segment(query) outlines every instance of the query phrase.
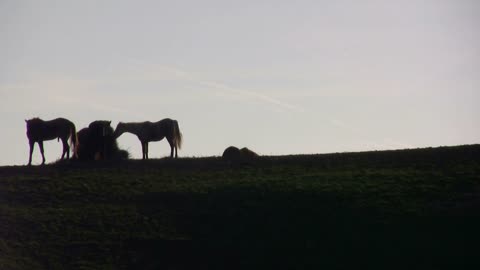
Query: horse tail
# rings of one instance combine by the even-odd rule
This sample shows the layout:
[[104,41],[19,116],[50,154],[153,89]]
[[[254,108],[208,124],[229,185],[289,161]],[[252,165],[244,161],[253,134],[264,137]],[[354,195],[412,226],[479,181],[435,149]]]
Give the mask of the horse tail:
[[73,156],[76,158],[78,158],[78,149],[79,143],[78,136],[77,134],[75,125],[72,122],[70,133],[70,140],[71,146],[72,144],[74,148],[73,151]]
[[182,133],[180,131],[178,123],[176,120],[173,120],[174,138],[174,145],[179,149],[181,149],[183,137]]

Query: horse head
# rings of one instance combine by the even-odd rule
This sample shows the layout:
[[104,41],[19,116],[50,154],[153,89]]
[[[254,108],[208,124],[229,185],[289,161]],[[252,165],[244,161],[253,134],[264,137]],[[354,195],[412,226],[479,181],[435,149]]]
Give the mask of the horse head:
[[113,137],[116,139],[122,135],[126,130],[125,125],[125,123],[121,122],[120,121],[117,125],[117,126],[114,132],[113,133]]
[[110,125],[111,123],[111,121],[102,120],[98,120],[89,124],[89,128],[94,134],[98,134],[100,136],[104,137],[113,133],[113,130]]

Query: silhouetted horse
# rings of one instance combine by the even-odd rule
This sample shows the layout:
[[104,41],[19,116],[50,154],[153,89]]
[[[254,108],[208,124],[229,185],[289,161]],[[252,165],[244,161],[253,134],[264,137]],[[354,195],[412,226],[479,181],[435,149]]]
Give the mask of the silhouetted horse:
[[177,148],[181,148],[182,140],[182,134],[180,131],[179,126],[177,121],[167,118],[157,122],[153,122],[128,123],[124,123],[120,122],[117,126],[114,133],[114,137],[117,138],[125,132],[131,133],[137,136],[141,143],[142,147],[142,159],[148,159],[148,143],[154,141],[159,141],[166,137],[167,140],[170,145],[171,149],[171,153],[170,157],[174,158],[174,151],[175,153],[175,158],[178,158],[178,152]]
[[115,138],[113,136],[113,129],[110,125],[111,121],[94,121],[86,128],[84,128],[78,132],[78,136],[80,143],[78,150],[78,158],[81,160],[118,159],[127,159],[129,154],[124,150],[120,150]]
[[259,157],[258,154],[251,150],[245,147],[241,149],[238,148],[233,146],[229,146],[231,147],[226,148],[222,155],[222,158],[228,161],[233,162],[246,162],[251,161]]
[[39,118],[33,118],[26,121],[27,135],[29,142],[30,149],[29,154],[29,160],[28,165],[31,165],[32,159],[32,155],[34,148],[34,144],[38,143],[42,157],[42,166],[45,162],[43,141],[57,139],[62,141],[63,149],[61,159],[63,160],[66,153],[67,159],[70,158],[70,148],[68,144],[68,139],[69,137],[74,148],[74,157],[77,153],[78,140],[75,125],[70,121],[63,118],[59,118],[49,121],[45,121]]

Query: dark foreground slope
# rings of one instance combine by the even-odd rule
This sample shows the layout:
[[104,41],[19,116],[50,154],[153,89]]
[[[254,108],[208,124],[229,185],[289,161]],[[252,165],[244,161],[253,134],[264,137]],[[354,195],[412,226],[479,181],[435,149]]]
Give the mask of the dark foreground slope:
[[301,156],[263,157],[251,164],[228,164],[217,158],[135,161],[116,163],[72,163],[33,167],[0,167],[0,269],[269,269],[370,268],[411,268],[434,269],[445,268],[458,269],[477,266],[480,240],[480,145],[411,150]]

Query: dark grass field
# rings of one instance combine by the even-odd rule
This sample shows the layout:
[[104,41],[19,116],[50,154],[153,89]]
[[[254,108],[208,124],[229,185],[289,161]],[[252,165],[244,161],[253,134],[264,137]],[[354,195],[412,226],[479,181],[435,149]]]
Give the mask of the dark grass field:
[[0,168],[0,269],[350,269],[355,268],[380,269],[480,269],[480,210],[480,145],[392,151],[265,157],[250,163],[230,164],[218,158],[191,158],[175,160],[164,159],[144,161],[134,160],[117,163],[66,163],[33,167],[16,166]]

